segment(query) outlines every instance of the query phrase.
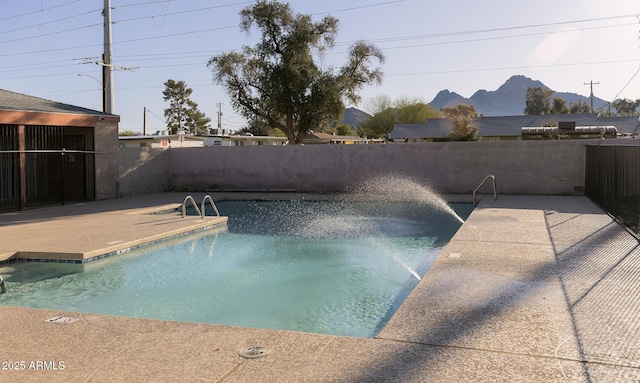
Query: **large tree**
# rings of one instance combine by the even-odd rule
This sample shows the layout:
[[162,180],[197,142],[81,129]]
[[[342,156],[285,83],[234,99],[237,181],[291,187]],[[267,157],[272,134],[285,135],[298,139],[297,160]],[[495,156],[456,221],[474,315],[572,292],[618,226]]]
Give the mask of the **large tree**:
[[359,137],[385,137],[392,131],[395,120],[395,112],[392,99],[387,95],[383,94],[368,99],[365,104],[365,110],[370,116],[359,124],[357,128]]
[[477,141],[479,138],[479,128],[476,122],[478,115],[473,105],[460,104],[454,107],[447,107],[439,109],[441,113],[452,122],[453,127],[449,135],[450,139],[454,141]]
[[386,138],[393,129],[395,124],[404,123],[425,123],[427,119],[440,117],[440,114],[424,101],[416,98],[400,98],[394,101],[388,95],[379,95],[368,100],[367,105],[367,111],[372,116],[365,120],[359,125],[358,130],[361,136]]
[[345,123],[341,123],[336,126],[336,134],[342,136],[351,136],[353,133],[351,126]]
[[626,99],[617,100],[612,103],[612,105],[620,116],[632,116],[637,114],[636,110],[640,105],[640,99],[634,101],[630,99],[624,98]]
[[430,118],[436,118],[440,117],[440,113],[434,109],[426,102],[420,99],[414,98],[400,98],[395,101],[394,105],[396,112],[396,121],[399,123],[425,123]]
[[578,102],[571,104],[570,111],[571,114],[580,114],[589,113],[591,112],[591,108],[590,104],[582,100],[578,100]]
[[541,87],[531,87],[527,89],[526,98],[526,106],[524,111],[525,115],[545,115],[551,113],[551,103],[550,99],[554,92],[548,89],[544,89]]
[[616,113],[611,111],[611,109],[610,107],[606,109],[604,107],[600,107],[597,111],[599,117],[615,117],[616,115]]
[[364,85],[381,81],[382,73],[379,68],[371,68],[374,61],[382,63],[385,59],[379,49],[363,42],[357,42],[350,48],[348,62],[339,69],[320,67],[313,59],[333,46],[338,27],[338,20],[328,15],[315,23],[310,15],[294,14],[289,5],[273,1],[260,0],[240,12],[241,20],[240,29],[247,33],[255,26],[261,31],[261,39],[254,47],[244,46],[241,52],[229,52],[212,57],[208,64],[217,83],[223,85],[230,96],[232,107],[253,125],[267,125],[279,128],[287,136],[290,144],[301,144],[307,131],[339,121],[343,114],[346,102],[357,103],[360,99],[358,92]]
[[554,114],[566,114],[570,111],[566,104],[566,101],[562,98],[553,98],[553,103],[551,108],[551,112]]
[[170,79],[164,83],[165,89],[163,92],[163,100],[169,102],[169,108],[165,109],[164,114],[170,133],[175,134],[181,131],[192,133],[206,133],[211,119],[198,109],[198,104],[189,98],[194,90],[187,87],[185,81],[177,81]]

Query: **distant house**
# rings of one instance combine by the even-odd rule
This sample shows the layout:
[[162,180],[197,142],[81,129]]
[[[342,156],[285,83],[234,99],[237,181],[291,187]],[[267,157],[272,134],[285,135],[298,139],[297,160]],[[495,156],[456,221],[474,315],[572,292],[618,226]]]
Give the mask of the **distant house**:
[[205,136],[204,146],[268,146],[286,145],[288,141],[287,137],[267,136],[256,136],[249,134],[243,135],[215,135]]
[[389,136],[389,140],[393,142],[404,142],[408,143],[419,142],[438,142],[449,141],[449,134],[452,130],[453,126],[450,120],[445,118],[439,118],[435,119],[429,119],[426,123],[394,124],[394,128]]
[[170,148],[203,147],[204,138],[192,135],[179,135],[168,135],[124,136],[119,136],[119,147],[159,147]]
[[153,147],[176,148],[223,146],[250,146],[273,145],[283,145],[287,143],[287,139],[283,137],[267,136],[239,135],[192,135],[187,134],[183,135],[158,135],[136,136],[123,136],[119,137],[120,147]]
[[100,199],[117,197],[118,165],[118,132],[119,116],[0,89],[0,210],[22,209],[34,206]]
[[368,144],[370,140],[363,138],[356,136],[343,136],[332,134],[311,132],[304,136],[303,142],[305,145],[314,144]]
[[[519,116],[479,117],[475,119],[481,139],[487,141],[511,141],[532,138],[529,134],[532,130],[522,128],[547,127],[556,127],[564,123],[570,123],[579,128],[583,135],[573,133],[572,137],[579,138],[593,137],[593,135],[602,131],[602,127],[614,127],[619,135],[640,135],[640,120],[636,117],[599,117],[597,113],[591,114],[568,114],[535,116],[523,115]],[[449,134],[453,127],[451,120],[444,118],[430,119],[425,124],[396,124],[388,139],[394,142],[436,142],[449,141]]]

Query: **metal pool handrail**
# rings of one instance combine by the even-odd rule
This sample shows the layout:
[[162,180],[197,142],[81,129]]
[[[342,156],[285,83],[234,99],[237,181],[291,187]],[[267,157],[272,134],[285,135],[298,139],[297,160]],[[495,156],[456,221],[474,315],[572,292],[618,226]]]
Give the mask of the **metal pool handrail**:
[[201,205],[202,219],[204,219],[205,214],[206,216],[205,203],[207,201],[209,201],[216,215],[216,216],[220,216],[220,214],[211,196],[210,195],[206,195],[203,199]]
[[484,178],[484,179],[473,192],[473,201],[474,207],[477,206],[476,194],[477,192],[484,183],[490,178],[492,179],[493,192],[494,200],[495,202],[497,199],[497,193],[495,176],[493,175],[489,175]]
[[187,201],[190,201],[192,205],[196,210],[198,214],[198,215],[202,216],[202,214],[195,201],[192,196],[191,197],[190,195],[186,197],[182,204],[182,217],[183,219],[186,215],[186,205]]

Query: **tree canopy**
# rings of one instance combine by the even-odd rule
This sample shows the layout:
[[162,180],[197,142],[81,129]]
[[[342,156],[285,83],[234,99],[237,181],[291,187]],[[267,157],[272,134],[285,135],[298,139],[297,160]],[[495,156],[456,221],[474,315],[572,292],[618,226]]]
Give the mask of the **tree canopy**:
[[477,141],[479,138],[479,128],[475,121],[478,116],[474,106],[471,105],[460,104],[454,107],[449,107],[441,108],[440,111],[446,118],[450,119],[453,125],[453,128],[449,134],[450,139],[454,141]]
[[189,133],[202,133],[207,132],[211,119],[198,109],[198,104],[189,98],[194,90],[187,87],[185,81],[177,81],[170,79],[164,83],[165,87],[163,94],[164,101],[169,101],[169,108],[165,109],[164,114],[168,128],[173,135],[181,131]]
[[287,136],[290,144],[300,144],[307,132],[320,126],[338,122],[343,114],[346,102],[357,103],[360,99],[358,92],[364,85],[381,81],[383,72],[378,68],[371,68],[374,62],[382,63],[384,59],[382,52],[374,46],[363,42],[357,42],[349,48],[348,62],[340,68],[324,68],[316,64],[314,57],[333,47],[338,28],[338,20],[328,15],[315,23],[310,15],[294,14],[289,5],[273,1],[260,0],[240,12],[241,20],[240,29],[248,33],[255,26],[261,33],[261,40],[254,47],[244,46],[240,52],[229,52],[212,57],[207,64],[211,69],[216,82],[224,86],[231,99],[231,106],[254,126],[269,126],[280,129]]
[[531,87],[527,89],[526,98],[526,106],[524,112],[525,115],[541,115],[550,114],[552,110],[551,107],[551,103],[550,99],[554,92],[551,90],[546,90],[541,87]]
[[358,128],[359,136],[386,138],[393,129],[395,123],[424,123],[430,118],[439,118],[440,114],[425,102],[419,99],[405,98],[401,98],[394,101],[387,95],[379,95],[368,100],[367,105],[367,109],[371,117],[362,122]]
[[629,99],[625,98],[625,99],[615,101],[611,104],[616,110],[619,115],[624,116],[630,116],[637,115],[636,111],[640,104],[640,99],[634,100]]
[[585,101],[581,100],[577,100],[579,101],[571,105],[570,109],[570,113],[573,114],[591,113],[591,108],[590,104]]
[[352,130],[350,125],[343,123],[339,124],[338,124],[336,128],[336,134],[343,136],[349,136],[353,134]]
[[433,109],[428,103],[422,100],[414,98],[401,98],[395,101],[394,105],[396,112],[396,123],[425,123],[430,118],[438,118],[440,115],[437,110]]
[[566,101],[562,98],[553,98],[553,103],[551,108],[551,112],[554,114],[568,114],[570,110],[569,109],[566,104]]

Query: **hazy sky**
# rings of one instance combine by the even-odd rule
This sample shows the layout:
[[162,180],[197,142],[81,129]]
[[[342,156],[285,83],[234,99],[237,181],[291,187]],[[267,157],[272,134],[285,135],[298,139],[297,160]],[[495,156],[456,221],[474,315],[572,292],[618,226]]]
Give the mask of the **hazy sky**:
[[[387,59],[382,68],[385,75],[382,85],[368,86],[362,90],[363,102],[355,106],[366,110],[366,101],[383,93],[394,99],[402,97],[419,98],[429,103],[440,90],[447,89],[469,98],[478,89],[495,90],[513,75],[519,74],[541,81],[554,90],[589,95],[588,82],[594,81],[594,95],[606,100],[640,97],[640,0],[543,0],[531,1],[495,0],[476,1],[464,0],[433,1],[419,0],[390,1],[378,0],[294,0],[289,2],[294,12],[310,14],[317,20],[329,14],[341,20],[335,48],[320,58],[324,66],[342,66],[348,46],[360,39],[381,47]],[[256,43],[258,32],[248,35],[239,30],[239,11],[254,1],[215,0],[112,0],[113,61],[116,66],[131,69],[114,71],[115,113],[121,116],[120,130],[142,131],[144,106],[148,108],[146,132],[151,133],[165,128],[162,114],[168,105],[161,97],[167,79],[182,80],[193,89],[192,98],[215,125],[217,118],[217,104],[222,103],[223,128],[237,129],[243,127],[243,120],[235,114],[222,87],[214,83],[206,64],[211,56]],[[0,0],[0,88],[97,110],[102,108],[100,68],[96,63],[103,52],[103,0]]]

